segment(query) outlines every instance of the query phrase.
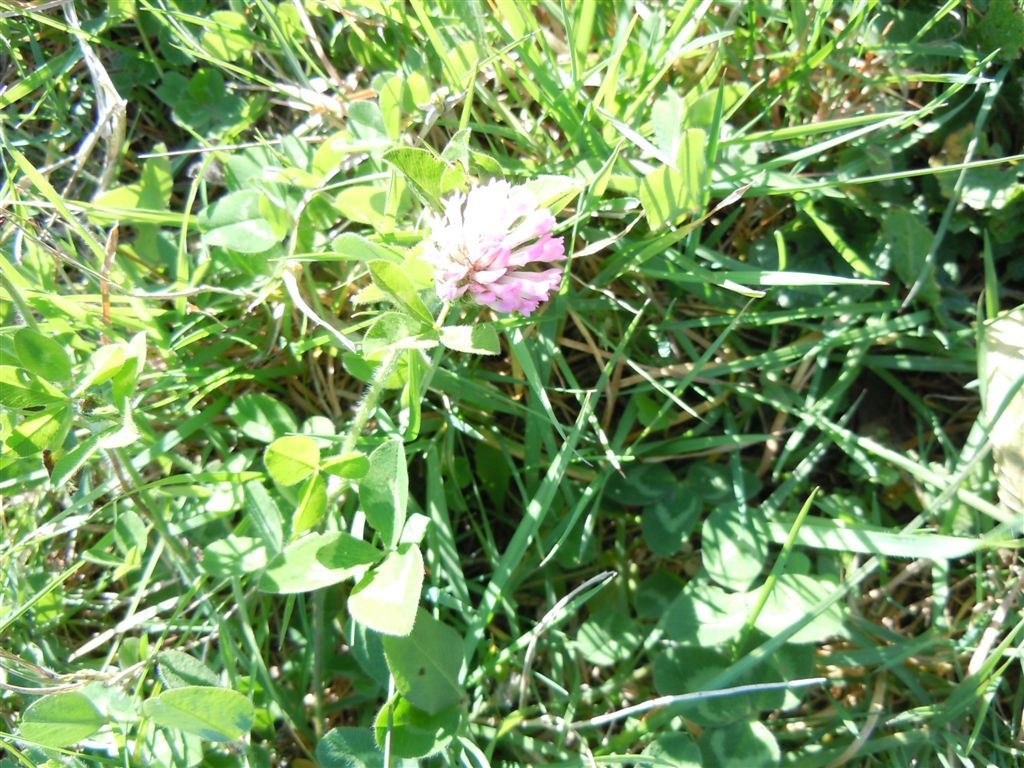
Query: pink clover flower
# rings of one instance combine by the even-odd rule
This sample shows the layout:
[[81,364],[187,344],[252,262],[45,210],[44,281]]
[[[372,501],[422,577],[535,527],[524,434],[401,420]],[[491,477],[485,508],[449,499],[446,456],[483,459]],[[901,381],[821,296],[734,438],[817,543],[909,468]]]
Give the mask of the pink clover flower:
[[495,180],[464,193],[455,193],[443,201],[444,212],[430,220],[430,234],[424,245],[424,259],[434,266],[437,295],[444,301],[452,302],[466,295],[478,303],[500,312],[519,312],[527,317],[560,286],[564,269],[558,267],[537,271],[522,268],[532,264],[548,264],[565,261],[564,238],[551,236],[555,221],[550,211],[539,206],[533,193],[524,186],[514,186],[503,180]]

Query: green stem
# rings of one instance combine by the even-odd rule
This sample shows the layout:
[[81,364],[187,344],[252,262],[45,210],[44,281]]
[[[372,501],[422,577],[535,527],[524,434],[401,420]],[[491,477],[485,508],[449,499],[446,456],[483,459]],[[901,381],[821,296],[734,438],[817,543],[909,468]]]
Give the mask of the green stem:
[[323,666],[325,627],[324,617],[325,611],[325,596],[326,590],[319,589],[314,591],[312,598],[314,658],[313,663],[313,675],[314,713],[313,726],[315,735],[318,741],[324,736],[324,673]]
[[370,416],[376,408],[385,384],[395,371],[401,356],[401,351],[397,350],[388,353],[377,369],[370,383],[362,400],[359,404],[344,440],[341,450],[342,454],[352,452]]
[[[439,367],[445,348],[439,344],[435,349],[430,360],[430,365],[421,383],[419,395],[421,399],[425,396],[432,381],[434,375]],[[435,322],[435,329],[440,331],[448,315],[452,305],[445,304],[442,308]]]
[[[341,447],[342,454],[354,451],[359,438],[370,416],[375,410],[384,386],[394,373],[401,359],[402,350],[395,350],[387,354],[375,372],[363,398],[358,406]],[[435,328],[441,328],[450,310],[450,305],[445,305],[441,310],[435,323]],[[429,377],[424,386],[429,382]]]
[[0,285],[7,291],[19,313],[22,317],[28,326],[35,330],[39,331],[39,326],[33,314],[32,310],[13,282],[0,269]]

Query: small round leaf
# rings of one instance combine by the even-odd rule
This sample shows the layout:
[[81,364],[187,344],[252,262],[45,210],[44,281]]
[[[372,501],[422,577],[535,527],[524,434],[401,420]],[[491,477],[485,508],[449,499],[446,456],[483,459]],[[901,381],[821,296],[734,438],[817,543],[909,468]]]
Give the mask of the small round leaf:
[[772,732],[761,722],[742,720],[720,727],[706,729],[698,743],[706,765],[715,765],[724,768],[775,768],[779,765],[781,758],[780,748]]
[[24,712],[19,729],[19,736],[25,740],[47,747],[56,748],[71,746],[87,738],[100,729],[107,721],[87,696],[79,692],[45,695],[31,704]]
[[296,435],[277,438],[266,448],[264,455],[264,463],[271,477],[281,486],[290,486],[298,484],[314,473],[319,468],[320,451],[315,441],[309,437]]
[[159,725],[193,734],[210,741],[221,742],[236,741],[251,730],[255,715],[253,704],[243,694],[225,688],[202,686],[188,686],[167,690],[155,698],[147,700],[143,706],[143,713]]
[[405,699],[400,697],[386,704],[379,713],[375,725],[378,745],[383,745],[388,731],[389,719],[389,708],[391,712],[391,745],[393,753],[399,757],[406,758],[424,757],[437,753],[447,745],[458,729],[461,713],[458,705],[454,705],[436,714],[432,715],[414,707]]
[[413,629],[424,575],[422,555],[415,545],[404,544],[390,554],[379,566],[364,577],[353,590],[348,600],[348,609],[353,618],[368,627],[383,634],[401,636],[408,635]]
[[14,335],[14,345],[21,365],[26,369],[50,381],[63,381],[70,378],[72,371],[71,360],[63,346],[52,338],[28,327],[18,330]]

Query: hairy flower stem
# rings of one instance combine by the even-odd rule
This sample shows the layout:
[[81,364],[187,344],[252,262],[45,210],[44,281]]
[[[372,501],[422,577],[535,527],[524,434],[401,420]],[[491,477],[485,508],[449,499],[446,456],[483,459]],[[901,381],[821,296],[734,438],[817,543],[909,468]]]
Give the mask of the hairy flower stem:
[[[359,403],[342,445],[341,453],[345,454],[353,451],[365,426],[376,407],[385,384],[395,371],[401,356],[401,350],[395,350],[388,353],[377,369],[362,399]],[[313,667],[314,732],[318,739],[322,737],[324,725],[323,673],[324,639],[326,633],[324,620],[325,606],[324,590],[317,590],[313,596],[314,652]]]
[[[401,359],[402,350],[395,350],[388,353],[378,367],[363,397],[358,406],[341,447],[341,454],[353,452],[371,414],[375,409],[386,382],[395,372]],[[441,310],[435,323],[435,327],[439,329],[445,321],[450,310],[450,305],[445,305]],[[435,357],[430,373],[431,376],[439,360]],[[429,381],[429,377],[424,384],[424,391]]]
[[371,414],[375,410],[385,384],[395,371],[401,358],[401,350],[396,350],[388,353],[377,369],[364,395],[357,408],[342,445],[341,454],[352,452]]

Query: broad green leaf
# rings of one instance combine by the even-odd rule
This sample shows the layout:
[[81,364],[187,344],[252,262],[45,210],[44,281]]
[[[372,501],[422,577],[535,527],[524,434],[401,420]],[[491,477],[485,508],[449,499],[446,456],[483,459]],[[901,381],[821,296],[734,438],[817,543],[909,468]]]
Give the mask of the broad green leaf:
[[114,529],[115,543],[122,552],[126,552],[134,547],[142,551],[146,551],[148,544],[148,528],[140,515],[129,508],[118,512],[115,522]]
[[629,658],[638,648],[642,640],[641,632],[635,622],[625,613],[617,609],[605,609],[594,612],[580,627],[574,645],[576,649],[588,662],[600,666],[612,666]]
[[[122,448],[132,445],[139,440],[140,435],[135,425],[130,404],[125,401],[123,411],[123,416],[120,426],[102,435],[98,446],[103,449]],[[122,371],[129,366],[122,367]]]
[[382,112],[379,106],[376,102],[368,100],[360,100],[350,104],[348,111],[348,127],[355,138],[362,141],[390,144]]
[[99,445],[102,435],[93,435],[66,452],[55,464],[50,477],[50,486],[54,489],[59,489],[64,487],[95,453],[99,449]]
[[[341,727],[330,730],[317,745],[316,750],[317,765],[321,768],[384,768],[384,753],[377,744],[373,730],[368,728],[348,727]],[[420,764],[416,761],[399,758],[393,762],[394,768],[415,768]]]
[[385,636],[383,640],[386,657],[398,690],[412,705],[434,716],[459,701],[463,694],[460,678],[464,661],[458,651],[461,647],[461,636],[454,630],[440,622],[427,612],[419,608],[411,633],[403,637]]
[[254,254],[266,251],[276,244],[281,239],[260,212],[260,191],[250,189],[231,193],[221,198],[204,210],[199,219],[203,242],[209,246],[220,246],[239,253]]
[[[399,264],[403,262],[403,256],[391,248],[372,241],[355,233],[344,233],[333,240],[332,251],[340,260],[373,261],[381,260]],[[321,256],[321,260],[331,260],[331,254]]]
[[403,96],[405,89],[405,80],[401,74],[394,74],[382,77],[376,87],[378,93],[383,119],[388,136],[394,141],[398,141],[401,133],[401,124],[403,101]]
[[[886,212],[882,225],[882,236],[888,245],[892,261],[892,268],[905,287],[913,286],[922,273],[933,238],[933,232],[908,210],[903,208],[893,208]],[[925,283],[921,296],[934,306],[940,301],[939,287],[933,271]]]
[[52,451],[61,447],[68,433],[71,423],[71,414],[70,409],[62,407],[22,421],[7,439],[6,446],[20,456],[25,457],[41,453],[46,450]]
[[76,396],[90,387],[101,385],[116,375],[128,359],[128,350],[126,344],[116,343],[106,345],[98,348],[91,354],[85,369],[85,375],[79,381],[72,396]]
[[57,382],[64,381],[70,378],[72,370],[71,360],[63,346],[51,337],[42,334],[31,328],[26,327],[18,330],[14,335],[13,341],[20,362],[25,369],[50,381]]
[[366,456],[359,452],[351,452],[328,458],[323,461],[319,469],[326,473],[350,479],[359,479],[365,476],[369,469],[369,462]]
[[205,28],[202,35],[202,47],[214,58],[229,61],[249,60],[254,48],[254,41],[248,33],[248,27],[245,17],[234,11],[221,10],[210,13],[207,20],[213,25]]
[[[342,353],[342,360],[345,368],[353,377],[367,383],[371,381],[381,362],[389,348],[384,340],[364,338],[363,342],[364,350],[370,350],[362,355],[358,355],[354,353]],[[399,363],[397,368],[384,384],[385,389],[399,389],[403,387],[407,379],[407,368]],[[422,324],[417,323],[407,316],[396,313],[384,313],[375,324],[380,323],[383,317],[390,315],[397,315],[415,323],[415,327],[418,331],[423,328]],[[395,347],[400,350],[409,347]],[[373,327],[368,334],[373,333]]]
[[[770,636],[776,635],[804,617],[818,603],[823,601],[838,589],[837,583],[823,577],[785,573],[780,575],[755,621],[755,628]],[[836,636],[847,636],[844,621],[844,611],[841,603],[833,603],[829,608],[789,638],[788,642],[795,644],[806,643],[819,643]],[[765,586],[747,596],[751,603]]]
[[436,206],[439,202],[442,194],[442,178],[446,169],[451,167],[444,161],[425,149],[404,147],[387,151],[382,158],[402,173],[412,186],[417,191],[431,204]]
[[778,768],[781,758],[780,749],[771,731],[759,721],[741,720],[734,723],[704,730],[698,743],[704,765],[713,765],[722,768]]
[[413,252],[408,252],[405,257],[402,266],[414,288],[418,291],[423,291],[435,288],[435,267],[423,259],[421,254],[417,255]]
[[720,90],[722,95],[722,113],[726,118],[737,105],[751,90],[749,84],[742,82],[721,85],[700,95],[687,109],[685,115],[685,122],[688,127],[705,129],[709,131],[714,128],[714,118]]
[[[1018,180],[1018,172],[1013,168],[985,167],[972,169],[966,172],[965,179],[959,194],[959,200],[977,211],[994,212],[1005,208],[1024,191],[1024,187]],[[939,177],[940,185],[948,196],[952,197],[955,180],[945,180],[944,175]]]
[[706,161],[705,155],[707,138],[705,132],[699,129],[688,129],[682,134],[677,161],[677,170],[665,165],[661,166],[645,176],[640,185],[640,199],[651,230],[656,231],[667,225],[675,225],[699,212],[703,201],[702,184],[704,180]]
[[327,508],[327,487],[324,478],[317,473],[308,479],[302,489],[297,507],[292,519],[292,535],[295,536],[314,527],[322,520]]
[[990,0],[981,19],[971,30],[971,39],[981,47],[981,51],[985,54],[999,50],[998,59],[1009,62],[1018,57],[1024,45],[1024,15],[1021,11],[1020,5],[1012,0]]
[[390,729],[391,752],[401,758],[412,759],[424,757],[437,753],[447,745],[457,732],[461,718],[460,708],[456,705],[432,715],[417,708],[404,698],[397,697],[384,705],[377,717],[375,725],[377,744],[383,747]]
[[153,211],[162,212],[167,210],[173,186],[172,170],[168,157],[150,157],[145,161],[139,182],[113,188],[94,198],[86,214],[90,220],[98,224],[149,222]]
[[[340,169],[347,158],[354,153],[372,152],[388,148],[393,144],[386,136],[377,136],[370,138],[358,138],[354,135],[355,131],[344,130],[332,134],[319,144],[313,156],[312,163],[312,170],[326,182],[331,179]],[[350,106],[350,118],[357,104],[363,102],[358,102]]]
[[409,277],[402,267],[389,261],[378,260],[369,262],[369,269],[375,285],[397,304],[407,310],[427,324],[433,325],[433,318],[420,297]]
[[501,353],[500,342],[497,332],[491,323],[480,323],[469,326],[447,326],[441,329],[440,340],[445,347],[459,352],[488,355],[495,355]]
[[[285,198],[265,192],[259,199],[258,207],[259,213],[269,225],[275,236],[279,241],[289,235],[296,225],[289,203]],[[290,169],[293,173],[281,173],[280,183],[288,183],[297,184],[295,177],[300,171],[296,169]],[[310,211],[317,201],[313,201],[306,211]],[[316,180],[312,180],[312,186],[317,186]]]
[[30,374],[22,369],[14,366],[2,365],[0,369],[0,402],[5,408],[16,409],[30,408],[49,405],[65,401],[67,397],[58,388],[46,381]]
[[352,655],[361,670],[376,683],[379,689],[385,689],[389,686],[390,676],[383,647],[383,636],[356,621],[348,621],[347,626],[347,639],[350,646]]
[[702,500],[699,495],[684,492],[683,486],[676,484],[675,490],[650,502],[643,510],[641,530],[646,543],[655,554],[665,557],[671,556],[678,552],[692,533],[702,506]]
[[108,722],[115,720],[125,723],[138,722],[139,716],[137,702],[130,693],[118,686],[111,686],[99,681],[94,681],[83,686],[77,691],[88,697]]
[[606,495],[615,502],[623,505],[644,507],[655,500],[673,495],[676,491],[678,483],[673,472],[663,464],[633,463],[625,466],[622,474],[615,473],[607,484]]
[[265,545],[268,553],[272,556],[279,553],[283,545],[284,537],[283,532],[284,524],[283,517],[277,505],[267,492],[262,483],[258,481],[250,481],[245,483],[243,490],[246,518],[251,521],[253,526]]
[[338,430],[331,419],[322,415],[314,415],[302,422],[301,429],[301,433],[312,438],[321,450],[335,446],[335,439],[338,435]]
[[260,589],[265,592],[285,594],[307,592],[335,584],[347,579],[361,576],[367,568],[379,559],[383,554],[366,543],[342,531],[323,534],[313,533],[291,544],[268,564],[260,582]]
[[295,435],[278,438],[267,447],[264,453],[264,463],[270,475],[279,485],[287,487],[303,482],[319,468],[320,450],[315,440],[305,436]]
[[703,764],[701,759],[701,755],[698,745],[687,732],[667,732],[659,736],[645,748],[641,754],[655,762],[652,764],[664,768],[701,768]]
[[420,71],[414,71],[406,75],[406,98],[409,100],[405,107],[407,111],[411,112],[428,103],[431,97],[431,92],[427,77]]
[[177,650],[171,649],[159,653],[157,671],[161,680],[167,688],[179,688],[191,686],[206,686],[217,687],[221,685],[218,676],[199,660],[188,654]]
[[361,507],[370,525],[379,532],[386,547],[391,548],[396,545],[404,525],[408,500],[408,474],[404,446],[400,440],[390,439],[379,446],[370,454],[368,471],[359,484],[359,495]]
[[165,691],[155,698],[147,699],[143,705],[143,714],[159,725],[193,734],[210,741],[219,742],[236,742],[249,732],[254,722],[255,710],[250,700],[236,691],[217,687],[201,686],[186,686]]
[[[688,468],[684,481],[686,494],[699,494],[704,502],[713,505],[720,505],[736,497],[735,493],[732,474],[728,467],[722,464],[700,463]],[[743,479],[745,499],[749,499],[756,495],[759,486],[755,487],[758,479],[752,474],[744,472]]]
[[228,536],[213,542],[205,548],[201,566],[203,570],[217,577],[226,578],[232,576],[240,576],[262,569],[267,563],[268,556],[266,546],[262,540],[243,536],[228,535]]
[[664,155],[673,159],[678,157],[683,135],[683,126],[686,113],[686,107],[684,99],[674,89],[670,88],[654,102],[651,111],[651,119],[654,135],[654,142]]
[[708,647],[724,644],[738,636],[746,621],[752,604],[745,593],[729,593],[712,584],[691,579],[665,611],[659,624],[668,639],[684,645]]
[[524,186],[532,192],[540,207],[549,208],[553,213],[557,213],[579,195],[583,188],[583,184],[579,179],[568,176],[558,175],[541,175],[525,183]]
[[115,373],[111,380],[111,389],[115,403],[120,403],[134,394],[137,388],[139,377],[145,368],[147,356],[147,337],[145,332],[138,332],[125,345],[126,362]]
[[457,163],[462,166],[464,170],[468,171],[470,158],[469,141],[471,137],[471,131],[466,127],[455,132],[446,145],[441,154],[441,158],[450,163]]
[[325,567],[331,569],[363,569],[381,560],[386,554],[369,543],[342,531],[339,536],[334,536],[316,551],[316,559]]
[[656,570],[641,581],[635,591],[635,605],[637,614],[640,618],[658,620],[665,614],[671,604],[679,595],[684,583],[680,577],[668,570]]
[[[145,159],[139,184],[140,188],[139,207],[155,210],[164,210],[168,208],[173,188],[173,169],[169,158],[165,156],[156,156]],[[165,150],[164,145],[159,144],[156,149]]]
[[734,590],[742,591],[747,589],[761,573],[767,560],[767,543],[753,528],[745,518],[756,513],[746,508],[739,510],[734,504],[717,507],[706,519],[702,529],[701,551],[703,564],[712,579],[721,585]]
[[273,12],[283,37],[295,48],[307,44],[306,32],[302,22],[302,16],[297,8],[287,0],[282,0],[274,4]]
[[58,748],[71,746],[91,736],[105,724],[106,720],[88,697],[79,691],[60,694],[50,694],[36,700],[25,709],[19,725],[18,734],[23,739],[51,748]]
[[458,190],[465,191],[468,185],[468,178],[465,171],[461,165],[448,165],[442,173],[440,181],[440,193],[442,197],[446,197],[452,192]]
[[364,337],[362,348],[363,355],[366,359],[376,362],[383,360],[390,352],[408,349],[427,349],[436,346],[437,342],[431,338],[432,330],[421,321],[405,313],[389,311],[380,313]]
[[334,206],[343,217],[349,220],[369,225],[378,233],[386,234],[394,231],[394,221],[386,212],[387,199],[388,195],[386,189],[369,185],[356,185],[343,188],[334,199]]
[[389,553],[383,562],[364,577],[354,588],[348,600],[348,610],[352,617],[369,628],[386,635],[404,636],[413,630],[424,575],[422,557],[419,549],[416,545],[404,544],[396,551]]
[[271,443],[278,437],[290,432],[299,432],[298,425],[292,412],[280,402],[267,394],[258,393],[239,396],[228,408],[228,414],[246,436],[259,442]]
[[483,57],[481,45],[476,40],[467,40],[446,51],[447,59],[455,86],[465,89]]
[[[708,689],[708,683],[730,666],[729,656],[723,651],[696,646],[672,645],[653,658],[653,677],[656,690],[662,695],[675,695],[701,692]],[[672,705],[673,710],[702,725],[720,725],[749,717],[756,708],[755,695],[745,694],[689,702]],[[758,682],[763,678],[757,677],[736,682]]]

